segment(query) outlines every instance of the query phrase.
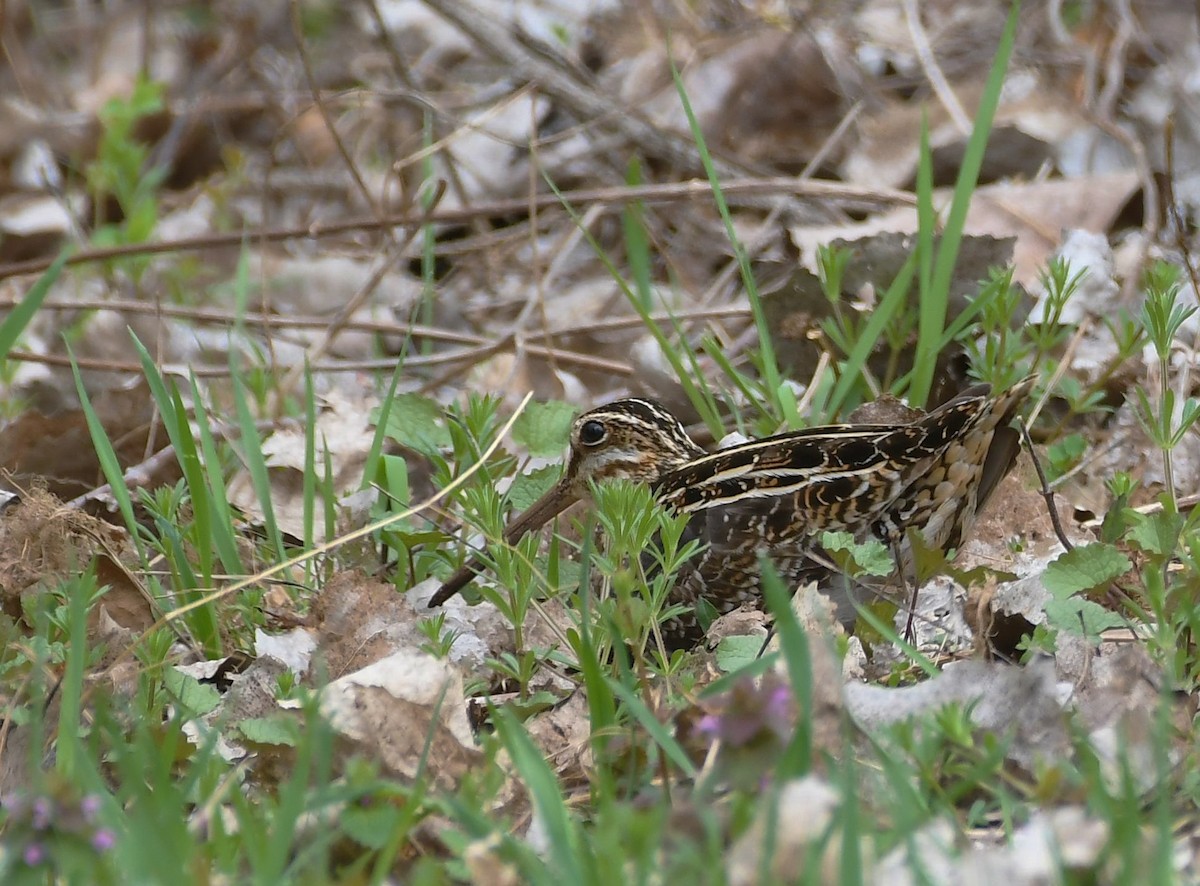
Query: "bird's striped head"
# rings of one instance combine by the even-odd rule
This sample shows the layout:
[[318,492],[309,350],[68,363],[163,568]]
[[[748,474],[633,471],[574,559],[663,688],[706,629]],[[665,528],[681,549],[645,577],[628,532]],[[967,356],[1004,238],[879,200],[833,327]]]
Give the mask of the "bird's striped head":
[[565,481],[577,497],[586,494],[589,481],[601,482],[616,479],[649,482],[695,458],[705,455],[705,451],[693,442],[678,419],[655,401],[637,398],[615,401],[584,413],[573,422],[570,439],[570,454]]

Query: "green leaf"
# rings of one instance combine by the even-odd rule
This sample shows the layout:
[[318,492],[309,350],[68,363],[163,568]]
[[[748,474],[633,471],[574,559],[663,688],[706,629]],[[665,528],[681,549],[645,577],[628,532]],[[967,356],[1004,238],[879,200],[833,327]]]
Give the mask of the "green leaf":
[[753,663],[764,645],[761,637],[746,635],[729,636],[722,639],[717,647],[715,655],[718,668],[726,674],[748,666]]
[[1055,480],[1077,465],[1087,449],[1087,442],[1082,434],[1070,434],[1051,445],[1047,450],[1047,459],[1049,463],[1049,480]]
[[400,812],[395,808],[382,806],[364,808],[349,806],[338,814],[338,823],[345,832],[355,840],[370,849],[378,850],[388,845],[395,831]]
[[1104,629],[1124,627],[1125,622],[1119,615],[1090,600],[1080,597],[1069,597],[1062,599],[1054,599],[1047,602],[1045,609],[1048,622],[1052,627],[1077,635],[1096,638]]
[[387,435],[405,447],[426,455],[435,455],[451,447],[452,443],[442,407],[433,400],[414,393],[398,394],[391,403],[387,418]]
[[1098,588],[1129,571],[1132,566],[1131,561],[1115,547],[1100,542],[1077,547],[1063,554],[1048,566],[1042,578],[1045,588],[1057,598],[1063,599],[1079,592]]
[[168,668],[163,673],[163,685],[176,699],[180,705],[196,716],[203,715],[212,711],[219,705],[221,698],[215,687],[201,683],[194,677],[172,668]]
[[1129,514],[1132,525],[1127,535],[1128,539],[1144,551],[1164,557],[1170,556],[1174,554],[1184,522],[1184,517],[1177,513],[1162,512],[1146,516],[1130,509]]
[[831,552],[838,551],[846,551],[860,568],[869,575],[884,576],[892,574],[896,562],[884,544],[875,538],[861,543],[856,542],[852,534],[845,532],[824,532],[822,536],[822,546]]
[[531,402],[514,423],[511,433],[513,440],[527,449],[533,457],[556,458],[562,455],[568,443],[571,424],[576,410],[569,404],[559,401],[550,401],[543,403]]
[[525,510],[557,483],[562,471],[561,465],[548,465],[525,474],[516,475],[513,480],[507,495],[507,500],[517,512]]
[[299,724],[292,715],[281,713],[265,717],[248,718],[237,723],[237,729],[247,740],[260,744],[290,746],[297,746],[300,738]]

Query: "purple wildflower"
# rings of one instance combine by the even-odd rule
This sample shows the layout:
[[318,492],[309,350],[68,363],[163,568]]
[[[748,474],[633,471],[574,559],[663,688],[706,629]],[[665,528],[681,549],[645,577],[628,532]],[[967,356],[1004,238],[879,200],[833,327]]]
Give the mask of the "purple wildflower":
[[50,826],[53,809],[52,803],[48,797],[40,796],[33,800],[31,809],[32,813],[31,818],[31,826],[36,830],[43,830]]
[[765,703],[765,717],[768,726],[780,736],[787,736],[791,730],[793,707],[793,697],[790,687],[782,683],[771,688]]
[[702,716],[697,723],[695,730],[698,734],[702,735],[710,739],[716,739],[720,734],[721,721],[719,715],[713,713],[709,713]]
[[91,822],[101,807],[102,801],[98,795],[92,794],[84,797],[80,803],[80,810],[86,821]]
[[761,739],[784,738],[790,733],[794,717],[794,698],[787,684],[765,679],[759,686],[748,680],[735,686],[718,702],[719,708],[702,715],[695,728],[696,733],[710,740],[720,740],[731,747],[745,747]]
[[95,831],[91,838],[91,846],[98,852],[103,852],[112,848],[115,844],[115,837],[112,831],[105,828],[100,828]]
[[46,853],[44,847],[39,843],[34,842],[27,845],[24,850],[22,857],[25,864],[30,867],[34,867],[40,865],[46,858]]

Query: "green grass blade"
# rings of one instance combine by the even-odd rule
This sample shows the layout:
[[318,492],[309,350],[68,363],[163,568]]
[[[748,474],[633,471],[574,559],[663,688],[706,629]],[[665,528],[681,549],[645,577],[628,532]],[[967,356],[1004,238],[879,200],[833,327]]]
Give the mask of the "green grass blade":
[[588,702],[593,742],[601,742],[606,733],[615,723],[615,702],[601,668],[595,647],[590,641],[591,631],[584,635],[571,630],[567,635],[576,654]]
[[722,191],[719,179],[700,126],[695,115],[673,56],[669,55],[672,77],[698,151],[701,162],[711,186],[716,207],[723,221],[730,244],[735,256],[747,295],[759,340],[764,387],[775,409],[774,416],[781,414],[778,403],[781,378],[769,326],[745,248],[737,234],[729,208]]
[[[218,496],[205,477],[220,474],[219,462],[215,462],[215,448],[207,429],[207,415],[200,400],[196,399],[197,425],[200,429],[201,447],[207,443],[214,466],[210,471],[206,469],[187,422],[186,414],[178,388],[173,385],[174,416],[182,422],[178,432],[184,450],[176,450],[189,487],[193,516],[193,542],[203,587],[197,587],[193,593],[182,595],[188,603],[215,587],[215,563],[218,558],[226,570],[234,574],[241,573],[240,560],[233,534],[232,518],[225,495]],[[209,655],[215,657],[221,654],[220,627],[214,604],[210,603],[192,610],[185,617],[193,635]],[[188,566],[182,546],[177,553],[182,568]],[[224,489],[223,480],[218,487]]]
[[[240,568],[226,496],[222,495],[220,508],[216,505],[204,463],[201,458],[178,387],[173,382],[169,387],[148,351],[131,330],[131,336],[147,381],[186,482],[192,506],[194,544],[200,580],[210,588],[213,584],[215,551],[227,569],[236,573]],[[212,640],[218,637],[211,607],[203,607],[198,634]],[[199,425],[203,426],[202,441],[207,433],[207,417],[201,398],[197,397],[195,403]],[[220,470],[214,447],[210,445],[209,457],[213,473]],[[211,621],[211,634],[205,625]],[[223,490],[223,482],[216,487]]]
[[940,672],[936,665],[897,632],[893,624],[885,621],[869,608],[860,606],[858,610],[858,617],[866,622],[869,627],[883,637],[886,642],[893,644],[900,648],[911,661],[920,668],[927,677],[936,677]]
[[196,431],[203,457],[204,474],[209,495],[205,497],[211,504],[209,523],[212,529],[212,540],[224,569],[231,574],[242,574],[245,570],[239,552],[234,530],[234,516],[230,506],[220,460],[210,429],[210,423],[197,381],[193,374],[190,381],[196,413]]
[[696,356],[685,339],[681,337],[679,346],[688,356],[693,371],[689,372],[673,345],[623,278],[619,270],[600,244],[583,223],[583,219],[549,176],[542,176],[548,186],[559,199],[562,205],[613,279],[646,328],[658,343],[690,401],[697,410],[711,433],[718,438],[723,435],[723,427],[714,397],[703,374],[695,372]]
[[859,884],[864,882],[863,853],[862,839],[864,828],[862,818],[862,808],[859,801],[860,773],[851,747],[847,745],[845,754],[838,768],[841,776],[841,802],[837,817],[842,825],[839,882],[843,884]]
[[[650,248],[645,226],[644,207],[640,201],[632,201],[625,206],[622,215],[622,223],[626,252],[626,259],[638,298],[644,310],[650,312],[652,305],[652,290],[650,278]],[[636,157],[631,157],[627,167],[626,184],[635,187],[642,184],[642,175],[640,163]]]
[[762,586],[768,609],[773,615],[793,694],[800,712],[795,733],[781,757],[776,769],[781,778],[798,777],[811,769],[812,747],[811,722],[813,689],[811,656],[807,634],[796,619],[791,607],[791,596],[770,559],[760,553],[759,562],[762,573]]
[[59,277],[69,255],[70,250],[64,250],[30,288],[23,299],[11,310],[0,325],[0,361],[5,358],[40,308],[53,285]]
[[888,324],[898,313],[906,300],[917,269],[917,253],[913,253],[908,258],[870,316],[862,333],[844,364],[838,380],[823,412],[826,419],[831,420],[840,413],[851,391],[859,381],[867,361],[883,334]]
[[[305,411],[304,434],[304,474],[302,480],[303,512],[303,542],[306,550],[311,550],[315,542],[315,508],[317,476],[315,450],[315,438],[317,417],[316,398],[311,370],[306,362],[304,377],[304,407]],[[381,442],[381,433],[378,427],[367,462],[369,467],[378,460],[379,451],[375,446]],[[364,473],[364,479],[371,474]],[[310,562],[306,567],[312,569]]]
[[921,406],[928,396],[939,351],[937,346],[943,329],[947,306],[944,293],[939,293],[933,288],[935,258],[950,257],[946,251],[935,257],[937,216],[933,203],[933,182],[932,159],[927,116],[923,114],[922,121],[916,186],[918,218],[917,254],[919,267],[918,278],[918,338],[910,384],[910,403]]
[[76,782],[85,749],[79,735],[82,724],[82,699],[84,676],[90,648],[87,635],[87,618],[91,599],[98,590],[94,573],[88,571],[68,582],[64,589],[68,599],[68,633],[69,641],[66,652],[66,666],[62,677],[56,751],[56,769],[68,780]]
[[[283,538],[273,508],[271,482],[258,431],[245,394],[244,383],[231,358],[230,362],[232,389],[239,428],[240,453],[262,511],[265,530],[274,548],[276,557],[281,560],[285,558]],[[211,466],[209,473],[214,486],[214,501],[224,506],[225,497],[221,496],[216,487],[218,483],[223,493],[224,484],[217,462],[211,460],[206,445],[206,460]],[[202,438],[209,438],[206,422],[199,422]],[[228,525],[232,527],[232,517],[225,506],[223,511],[230,517]],[[198,403],[200,398],[193,381],[193,388]]]
[[175,431],[171,435],[176,442],[176,456],[187,484],[192,508],[194,541],[199,572],[203,582],[212,586],[215,563],[213,537],[213,509],[210,499],[209,487],[205,480],[205,472],[177,385],[172,384],[168,409],[162,412],[164,423]]
[[166,383],[153,358],[131,329],[130,334],[132,340],[153,398],[163,418],[164,427],[172,444],[178,448],[178,443],[174,435],[177,429],[177,424],[173,418],[168,421],[166,416],[173,412],[173,399],[168,392]]
[[[552,860],[564,883],[582,884],[592,882],[594,876],[586,876],[579,857],[579,834],[566,805],[555,775],[524,729],[506,709],[493,707],[491,713],[498,737],[508,752],[529,793],[533,805],[546,831]],[[589,869],[586,873],[595,873]]]
[[333,459],[331,455],[327,440],[322,433],[321,441],[322,463],[323,470],[322,477],[322,486],[325,493],[319,497],[324,506],[323,514],[324,518],[324,535],[326,539],[333,538],[337,528],[337,519],[335,489],[333,473]]
[[[403,370],[408,347],[411,339],[406,337],[398,360],[391,377],[387,391],[381,402],[375,429],[365,463],[360,489],[365,489],[380,478],[379,465],[384,444],[386,438],[389,418]],[[315,427],[315,404],[309,417],[309,427]]]
[[973,129],[963,157],[928,289],[921,292],[917,353],[909,399],[915,404],[924,404],[930,391],[937,354],[935,350],[942,337],[950,288],[972,195],[975,190],[1002,90],[1005,74],[1015,41],[1019,4],[1013,3],[977,111]]
[[609,679],[608,683],[613,693],[626,707],[671,761],[689,778],[694,778],[696,774],[695,766],[675,739],[638,696],[619,680]]
[[[743,394],[749,404],[764,414],[771,415],[769,406],[763,403],[761,392],[755,389],[754,381],[737,369],[718,342],[711,339],[702,343],[702,348],[739,392]],[[738,418],[739,429],[745,434],[745,422],[739,413]],[[698,366],[695,371],[699,371]]]
[[124,480],[124,474],[112,444],[88,397],[72,348],[68,342],[66,347],[78,396],[83,410],[91,441],[102,471],[141,559],[145,561],[146,555],[140,527],[133,510],[132,498]]

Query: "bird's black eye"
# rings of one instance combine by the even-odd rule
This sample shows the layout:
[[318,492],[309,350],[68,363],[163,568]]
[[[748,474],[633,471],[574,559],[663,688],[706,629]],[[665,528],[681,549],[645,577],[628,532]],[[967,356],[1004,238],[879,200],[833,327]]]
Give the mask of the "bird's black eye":
[[603,441],[607,434],[605,426],[601,421],[591,420],[583,423],[580,429],[579,436],[580,442],[587,446],[593,446],[597,445]]

